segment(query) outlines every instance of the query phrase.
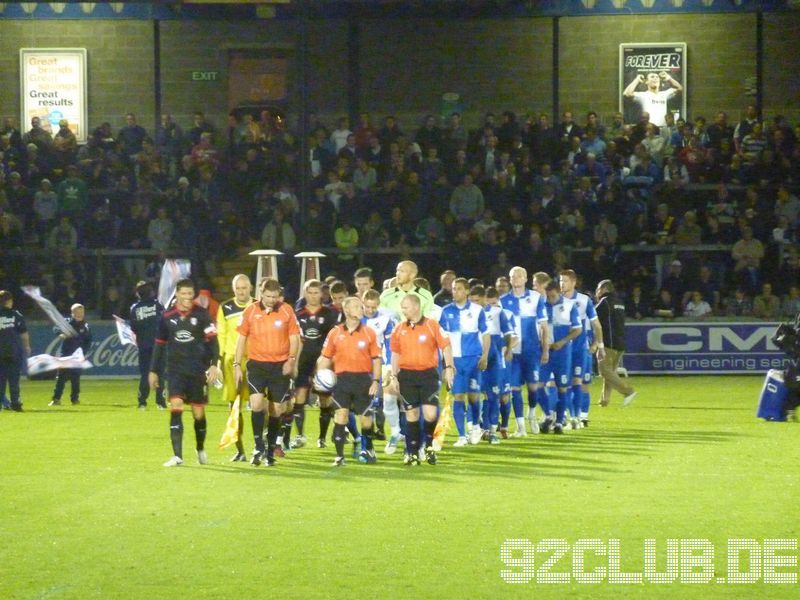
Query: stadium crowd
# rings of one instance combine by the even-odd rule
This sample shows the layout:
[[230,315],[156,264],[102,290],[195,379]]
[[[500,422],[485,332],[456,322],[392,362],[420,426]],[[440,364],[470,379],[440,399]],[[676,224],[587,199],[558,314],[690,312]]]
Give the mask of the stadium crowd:
[[[689,122],[667,115],[665,127],[656,127],[644,112],[639,123],[624,124],[621,112],[603,120],[593,111],[578,118],[567,110],[556,124],[545,114],[486,113],[478,127],[469,130],[457,112],[444,119],[428,114],[418,127],[405,128],[391,115],[377,122],[365,112],[354,127],[344,117],[330,125],[309,114],[307,156],[301,156],[298,134],[278,112],[231,114],[224,127],[214,127],[200,111],[185,129],[165,113],[156,131],[147,131],[130,113],[117,131],[103,122],[80,147],[66,120],[52,126],[35,117],[25,132],[6,117],[0,135],[0,288],[15,289],[26,282],[40,285],[62,311],[78,301],[104,317],[126,313],[135,280],[156,280],[165,256],[189,256],[202,283],[215,260],[236,255],[240,247],[254,244],[289,251],[336,247],[340,251],[332,270],[346,280],[359,265],[349,250],[387,248],[434,248],[438,252],[414,256],[423,272],[436,273],[446,269],[492,281],[519,263],[553,274],[569,266],[582,274],[586,290],[605,277],[619,281],[631,318],[724,315],[778,319],[800,311],[798,238],[800,162],[800,131],[780,116],[762,123],[751,105],[737,123],[720,111],[711,122],[699,116]],[[150,254],[115,257],[106,273],[102,305],[95,305],[95,258],[75,254],[78,249],[150,250]],[[655,273],[653,254],[621,250],[632,245],[669,245],[673,250],[663,273]],[[378,275],[390,272],[397,256],[374,255],[368,261]],[[302,203],[301,181],[308,181],[308,203]],[[26,257],[6,250],[40,249]],[[697,250],[703,244],[722,244],[716,251]]]

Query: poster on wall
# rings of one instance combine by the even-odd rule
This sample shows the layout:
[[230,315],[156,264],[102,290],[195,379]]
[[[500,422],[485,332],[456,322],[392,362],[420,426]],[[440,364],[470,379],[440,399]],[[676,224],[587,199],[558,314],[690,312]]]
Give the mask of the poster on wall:
[[624,122],[632,124],[638,122],[643,112],[649,112],[651,122],[658,126],[665,125],[665,116],[669,112],[678,117],[685,118],[687,101],[686,78],[686,43],[631,43],[619,45],[619,111],[623,113]]
[[86,49],[66,48],[21,48],[20,53],[21,105],[21,129],[26,132],[31,126],[31,120],[37,116],[41,121],[41,126],[53,135],[59,130],[59,121],[66,120],[79,143],[85,142],[87,138],[88,115],[87,104],[87,72]]

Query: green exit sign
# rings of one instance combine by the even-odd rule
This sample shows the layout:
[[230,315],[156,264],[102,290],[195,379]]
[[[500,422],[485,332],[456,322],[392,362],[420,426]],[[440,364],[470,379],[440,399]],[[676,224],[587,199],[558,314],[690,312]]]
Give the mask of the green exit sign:
[[191,77],[192,81],[216,81],[218,77],[218,71],[191,71]]

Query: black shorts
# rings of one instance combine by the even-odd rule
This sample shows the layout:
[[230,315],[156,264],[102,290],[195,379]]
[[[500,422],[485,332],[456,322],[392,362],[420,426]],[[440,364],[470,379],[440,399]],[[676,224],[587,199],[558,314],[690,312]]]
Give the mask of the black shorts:
[[176,397],[182,398],[184,402],[194,404],[208,404],[208,396],[206,384],[206,378],[204,374],[195,375],[181,374],[167,374],[167,389],[169,398]]
[[437,369],[427,369],[429,370],[418,371],[402,370],[398,375],[398,381],[400,394],[402,399],[407,407],[416,408],[422,405],[429,405],[438,406],[440,385],[439,376]]
[[296,387],[311,387],[311,379],[316,369],[316,362],[319,356],[320,355],[313,352],[301,352],[298,361],[298,374],[295,380]]
[[334,405],[337,408],[345,408],[354,413],[363,414],[367,411],[372,399],[369,395],[369,388],[372,382],[372,378],[370,373],[341,373],[337,375],[337,382],[333,391]]
[[282,369],[285,362],[265,362],[249,360],[247,364],[247,381],[250,394],[264,394],[270,402],[280,403],[287,401],[289,397],[288,393],[290,385],[290,377],[283,374]]

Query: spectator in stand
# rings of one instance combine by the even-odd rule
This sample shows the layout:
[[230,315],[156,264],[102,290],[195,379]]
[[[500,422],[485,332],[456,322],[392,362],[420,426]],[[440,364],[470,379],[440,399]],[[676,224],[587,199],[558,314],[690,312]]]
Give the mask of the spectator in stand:
[[780,298],[772,293],[772,287],[771,283],[766,282],[761,285],[761,294],[754,297],[753,304],[753,315],[757,318],[768,320],[778,320],[780,316],[781,303]]
[[732,144],[734,129],[727,122],[728,118],[727,113],[721,111],[717,113],[714,123],[707,127],[708,143],[708,147],[712,149],[718,156],[722,148],[723,139]]
[[293,250],[296,246],[296,236],[291,224],[285,221],[283,208],[277,206],[273,209],[272,218],[264,227],[261,233],[261,243],[263,247],[286,252]]
[[625,303],[626,316],[635,320],[640,320],[651,316],[651,311],[649,302],[642,292],[642,287],[639,285],[634,285]]
[[685,212],[683,218],[675,231],[674,242],[677,246],[693,246],[702,244],[702,229],[697,222],[697,215],[694,211],[690,210]]
[[604,159],[607,144],[598,134],[595,128],[590,128],[584,131],[584,138],[581,143],[581,147],[585,155],[593,154],[600,160]]
[[490,230],[497,229],[500,225],[500,223],[494,219],[494,211],[490,208],[485,208],[482,218],[473,225],[473,229],[478,237],[479,241],[485,241],[486,233]]
[[172,220],[169,217],[166,208],[161,207],[157,211],[156,217],[150,220],[147,231],[147,236],[151,248],[158,251],[166,251],[171,247],[174,227]]
[[755,125],[759,123],[757,110],[754,105],[750,105],[746,108],[744,117],[735,128],[733,135],[735,146],[737,152],[741,151],[741,145],[744,138],[751,133]]
[[[384,119],[383,127],[378,132],[376,138],[379,142],[379,145],[387,147],[393,143],[397,142],[400,137],[404,135],[397,122],[396,118],[392,115],[387,115]],[[370,145],[374,145],[372,141]]]
[[356,168],[353,174],[353,183],[356,193],[366,195],[373,193],[377,187],[377,171],[363,158],[356,158]]
[[706,319],[712,315],[712,309],[708,302],[703,297],[701,292],[697,290],[691,292],[690,300],[686,304],[684,308],[684,315],[685,317],[697,320],[702,320]]
[[646,129],[646,135],[641,143],[646,152],[648,153],[657,167],[660,168],[663,166],[665,156],[669,147],[668,141],[660,134],[657,126],[649,122]]
[[678,157],[681,162],[687,169],[692,182],[702,183],[706,181],[713,165],[713,158],[711,150],[702,146],[697,135],[690,135],[685,146],[678,152]]
[[42,127],[41,117],[34,116],[31,120],[31,129],[21,138],[24,145],[35,144],[39,151],[43,154],[49,154],[52,148],[53,141],[51,133]]
[[77,249],[78,245],[78,232],[72,224],[69,216],[65,215],[60,218],[59,224],[49,233],[47,246],[51,251],[60,252],[66,248],[73,249]]
[[426,154],[429,147],[434,147],[441,152],[442,142],[442,134],[441,130],[436,124],[436,118],[432,115],[426,115],[423,126],[417,130],[414,140]]
[[58,187],[59,205],[59,213],[68,216],[79,219],[84,216],[89,206],[88,190],[86,184],[80,176],[76,165],[70,165],[67,169],[65,178]]
[[789,292],[783,299],[781,304],[780,315],[780,319],[790,320],[795,319],[800,313],[800,284],[796,283],[789,287]]
[[680,260],[675,259],[671,262],[666,275],[662,281],[661,288],[669,291],[671,297],[677,305],[681,304],[685,293],[689,290],[689,284],[683,270],[683,266]]
[[0,203],[0,249],[7,250],[18,249],[22,247],[24,242],[23,229],[22,224],[18,218],[10,212],[6,212]]
[[187,135],[189,146],[192,147],[200,143],[202,135],[205,133],[213,134],[214,130],[213,126],[206,118],[202,111],[196,111],[193,115],[193,123]]
[[[354,134],[350,134],[347,138],[345,146],[338,151],[337,156],[340,160],[343,158],[347,159],[347,160],[350,165],[354,165],[360,153],[356,143],[356,138]],[[348,172],[350,169],[348,166]]]
[[[703,299],[708,302],[714,312],[717,313],[720,311],[720,303],[721,297],[718,284],[713,275],[711,268],[704,264],[700,269],[698,278],[693,287],[700,292]],[[683,298],[685,304],[690,298],[687,293]]]
[[753,306],[752,301],[748,296],[744,288],[738,286],[734,291],[733,295],[726,297],[723,303],[726,316],[749,317],[753,317]]
[[41,245],[43,246],[46,240],[46,236],[55,223],[58,212],[58,195],[53,191],[51,182],[47,179],[43,179],[40,183],[40,188],[34,195],[34,200],[33,205],[35,222],[34,227]]
[[648,228],[648,241],[652,244],[672,244],[675,232],[677,225],[675,218],[670,214],[669,207],[666,203],[662,203],[657,206],[655,214]]
[[617,244],[618,234],[617,226],[609,220],[609,216],[605,213],[600,214],[598,223],[594,227],[593,236],[595,245],[602,245],[608,247],[614,246]]
[[795,231],[800,223],[800,200],[795,194],[791,193],[788,187],[784,184],[779,186],[776,194],[775,213],[776,219],[782,216],[786,217],[789,228]]
[[128,113],[125,117],[126,124],[118,131],[117,137],[120,150],[125,157],[130,160],[135,159],[139,152],[141,152],[144,139],[147,137],[147,132],[143,127],[137,124],[136,118],[133,113]]
[[733,246],[731,253],[732,258],[735,262],[734,268],[734,272],[738,277],[740,285],[751,291],[756,290],[760,279],[760,271],[761,261],[764,257],[765,252],[764,247],[760,240],[753,238],[753,229],[748,226],[742,227],[742,238],[737,241]]
[[370,139],[376,136],[377,132],[374,128],[371,122],[370,113],[364,112],[359,115],[359,124],[354,132],[355,144],[359,154],[366,152],[369,147]]
[[173,121],[172,116],[168,113],[162,113],[160,124],[156,130],[155,137],[155,145],[163,161],[163,168],[169,174],[170,178],[174,179],[177,173],[177,168],[184,151],[186,140],[185,142],[183,131],[178,124]]
[[439,217],[440,211],[434,210],[427,216],[420,221],[417,226],[415,232],[415,237],[420,246],[438,246],[443,244],[446,240],[445,225]]
[[382,217],[378,211],[372,211],[369,216],[361,231],[360,237],[362,244],[365,248],[383,248],[388,246],[389,239],[389,235],[384,226]]
[[663,288],[660,291],[653,308],[653,316],[661,318],[673,318],[680,315],[680,309],[674,299],[669,289]]
[[457,186],[453,191],[450,201],[450,210],[458,222],[469,224],[473,223],[478,220],[483,213],[484,209],[484,198],[480,188],[473,183],[473,177],[468,174],[464,176],[462,184]]
[[[119,247],[124,249],[141,250],[148,248],[147,229],[149,222],[142,206],[138,203],[131,206],[128,215],[122,219],[118,241]],[[131,279],[143,279],[146,265],[145,259],[140,256],[128,256],[123,259],[123,264],[125,271]]]
[[332,146],[332,150],[334,154],[338,154],[346,145],[349,137],[353,133],[350,129],[349,124],[349,119],[346,117],[342,117],[338,119],[337,118],[336,127],[331,134],[330,139]]
[[340,273],[348,273],[354,271],[356,266],[356,256],[347,252],[359,246],[359,235],[357,229],[353,227],[350,220],[347,215],[341,215],[342,224],[334,231],[334,238],[336,246],[342,253],[337,256]]
[[74,163],[77,157],[78,147],[77,139],[75,135],[69,127],[69,122],[65,119],[59,120],[59,129],[56,133],[53,139],[53,156],[57,167],[62,169],[69,165]]

